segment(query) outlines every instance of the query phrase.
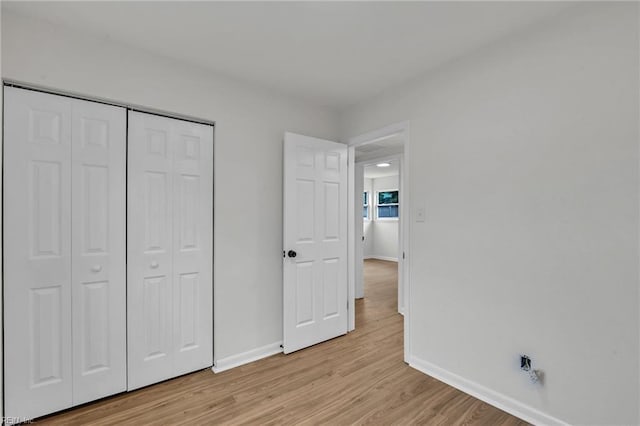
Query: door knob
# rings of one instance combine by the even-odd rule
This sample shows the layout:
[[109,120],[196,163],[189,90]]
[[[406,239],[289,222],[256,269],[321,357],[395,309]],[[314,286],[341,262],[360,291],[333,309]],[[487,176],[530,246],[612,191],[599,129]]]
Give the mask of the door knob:
[[94,265],[91,269],[91,271],[96,273],[101,271],[102,270],[102,266],[100,265]]
[[289,258],[295,258],[297,255],[296,251],[292,250],[289,250],[287,254]]
[[156,261],[152,261],[150,265],[151,267],[151,268],[155,269],[159,267],[159,263]]

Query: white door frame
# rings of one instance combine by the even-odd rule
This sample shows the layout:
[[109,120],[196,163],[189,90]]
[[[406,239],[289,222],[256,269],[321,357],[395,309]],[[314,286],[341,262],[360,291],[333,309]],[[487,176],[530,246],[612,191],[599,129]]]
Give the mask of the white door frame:
[[348,331],[355,330],[355,249],[356,239],[355,234],[356,212],[362,212],[355,208],[355,148],[370,143],[377,141],[402,132],[404,136],[404,149],[402,165],[400,172],[400,188],[403,188],[400,200],[400,221],[401,227],[400,234],[400,254],[404,253],[404,258],[397,259],[403,264],[399,273],[399,287],[402,286],[404,297],[404,361],[408,362],[410,350],[410,281],[409,276],[410,248],[410,190],[409,186],[410,168],[409,164],[410,152],[409,121],[405,121],[386,126],[370,132],[349,138],[348,143],[349,150],[348,161],[348,197],[349,201],[348,206],[348,286],[349,322]]
[[[0,116],[0,140],[0,157],[3,161],[0,161],[0,224],[4,221],[3,217],[4,181],[4,122],[4,84],[2,84],[0,88],[0,105],[2,109]],[[4,361],[3,357],[4,351],[3,345],[4,339],[0,337],[0,417],[4,418]],[[3,249],[4,243],[0,244],[0,295],[4,297],[4,260]],[[0,328],[4,330],[4,322],[3,303],[0,303]],[[0,226],[0,242],[3,241],[3,233],[2,226]]]

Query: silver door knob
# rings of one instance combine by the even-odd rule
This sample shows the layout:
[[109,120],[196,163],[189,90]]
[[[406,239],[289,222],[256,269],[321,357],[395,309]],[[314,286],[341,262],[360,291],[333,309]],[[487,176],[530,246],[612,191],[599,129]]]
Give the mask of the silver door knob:
[[152,261],[150,265],[151,267],[151,268],[155,269],[159,267],[159,263],[156,261]]
[[100,265],[94,265],[91,269],[91,271],[96,273],[101,271],[102,270],[102,266]]

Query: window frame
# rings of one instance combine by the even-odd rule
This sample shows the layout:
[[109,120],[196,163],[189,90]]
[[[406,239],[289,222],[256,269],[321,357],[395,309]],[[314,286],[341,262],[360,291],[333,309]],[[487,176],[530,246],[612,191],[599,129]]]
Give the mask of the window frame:
[[[381,221],[399,221],[400,215],[400,192],[398,188],[394,188],[390,189],[381,189],[375,191],[376,196],[375,201],[376,202],[375,207],[375,212],[376,220]],[[398,192],[398,203],[389,203],[379,204],[379,194],[383,192]],[[394,217],[379,217],[379,206],[397,206],[398,211],[398,215]]]
[[371,212],[372,210],[371,195],[371,191],[368,191],[364,190],[363,193],[363,197],[366,198],[366,203],[364,202],[365,200],[363,199],[363,206],[362,204],[363,210],[366,206],[367,210],[367,215],[362,217],[364,221],[371,221],[371,216],[372,216]]

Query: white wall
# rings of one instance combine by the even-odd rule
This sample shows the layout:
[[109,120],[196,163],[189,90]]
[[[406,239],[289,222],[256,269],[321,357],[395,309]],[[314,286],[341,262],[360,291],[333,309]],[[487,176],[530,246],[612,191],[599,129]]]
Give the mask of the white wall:
[[336,117],[332,112],[217,76],[209,72],[104,39],[100,39],[5,12],[2,16],[2,77],[91,96],[111,99],[216,121],[215,136],[215,219],[214,242],[215,321],[214,348],[216,360],[282,341],[282,140],[285,130],[330,139],[336,138]]
[[378,191],[399,189],[399,175],[371,179],[372,188],[371,191],[371,197],[374,204],[372,210],[371,237],[369,251],[365,251],[365,257],[378,258],[385,260],[397,260],[399,244],[399,220],[382,220],[376,219],[377,201],[377,194]]
[[[426,222],[410,222],[410,344],[412,364],[424,369],[543,424],[559,419],[574,424],[639,424],[639,316],[638,233],[639,229],[638,102],[638,5],[633,3],[582,4],[542,26],[483,49],[384,95],[344,111],[342,140],[392,123],[410,120],[409,151],[411,214],[419,207],[426,207]],[[533,385],[517,367],[517,356],[524,352],[533,357],[534,367],[545,371],[544,386]]]

